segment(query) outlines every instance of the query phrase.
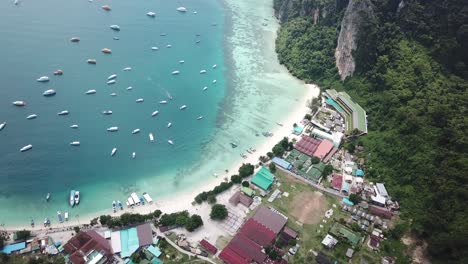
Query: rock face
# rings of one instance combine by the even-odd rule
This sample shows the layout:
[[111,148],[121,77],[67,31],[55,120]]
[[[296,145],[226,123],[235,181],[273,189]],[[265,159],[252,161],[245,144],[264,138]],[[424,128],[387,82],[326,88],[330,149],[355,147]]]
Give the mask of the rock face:
[[341,28],[338,39],[336,51],[335,52],[336,65],[342,81],[353,74],[355,69],[355,61],[352,53],[357,49],[357,40],[360,26],[365,20],[374,18],[373,8],[370,0],[350,0],[346,10],[341,24]]
[[300,17],[313,16],[317,9],[316,0],[274,0],[275,16],[279,19],[281,23],[286,22],[291,19],[296,17]]

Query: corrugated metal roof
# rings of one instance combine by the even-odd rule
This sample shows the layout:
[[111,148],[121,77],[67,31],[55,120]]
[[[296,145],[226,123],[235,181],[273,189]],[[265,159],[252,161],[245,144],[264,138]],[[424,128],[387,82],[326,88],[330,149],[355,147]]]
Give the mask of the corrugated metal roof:
[[273,211],[266,207],[260,207],[252,218],[261,224],[272,230],[275,234],[278,234],[285,225],[287,221],[288,220],[281,215]]
[[281,167],[285,169],[290,170],[292,166],[291,163],[290,163],[283,159],[276,157],[275,156],[272,160],[272,162]]
[[251,180],[251,182],[265,191],[266,191],[270,188],[273,183],[274,179],[274,177],[269,170],[264,167],[262,167],[254,176]]
[[254,220],[254,219],[250,218],[242,227],[240,230],[240,233],[244,234],[246,237],[255,242],[259,245],[263,247],[270,244],[275,240],[276,236],[274,232],[270,229]]
[[21,250],[25,248],[26,248],[26,242],[22,242],[13,244],[7,245],[5,245],[3,249],[0,252],[4,253],[5,254],[11,254],[13,252]]

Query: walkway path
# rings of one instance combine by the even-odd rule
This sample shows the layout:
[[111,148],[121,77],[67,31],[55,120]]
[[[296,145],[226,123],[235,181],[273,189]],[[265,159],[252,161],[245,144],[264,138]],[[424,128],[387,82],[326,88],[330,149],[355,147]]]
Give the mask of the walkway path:
[[168,238],[162,233],[161,232],[161,237],[164,237],[166,241],[180,252],[187,255],[192,257],[192,256],[203,260],[213,264],[216,264],[216,262],[215,262],[209,258],[198,255],[195,254],[185,250],[179,247],[178,245]]

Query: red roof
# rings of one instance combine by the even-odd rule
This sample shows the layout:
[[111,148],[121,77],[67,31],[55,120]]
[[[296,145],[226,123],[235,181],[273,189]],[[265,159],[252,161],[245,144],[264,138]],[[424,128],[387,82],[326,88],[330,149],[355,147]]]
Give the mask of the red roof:
[[275,240],[276,236],[274,232],[270,229],[254,220],[255,219],[251,218],[241,227],[240,232],[241,233],[251,240],[263,247],[270,244]]
[[273,211],[270,209],[266,207],[260,207],[252,218],[261,224],[272,230],[275,234],[278,234],[283,228],[286,224],[288,219],[278,213]]
[[294,238],[294,239],[298,236],[297,232],[287,226],[283,229],[282,235],[283,233],[283,236],[287,236],[289,238]]
[[231,248],[227,247],[223,249],[223,251],[219,254],[219,258],[228,264],[249,264],[250,261],[247,260],[243,258],[233,251]]
[[321,141],[314,138],[312,138],[308,136],[302,136],[301,140],[294,146],[294,148],[303,153],[309,156],[313,156],[314,153],[317,149]]
[[343,176],[341,175],[334,174],[332,177],[332,188],[336,190],[341,191],[342,184],[343,180]]
[[81,232],[71,239],[64,245],[64,249],[70,256],[70,262],[74,264],[82,264],[86,263],[83,257],[89,254],[92,250],[100,252],[104,251],[107,259],[110,259],[112,255],[110,246],[107,240],[100,235],[96,231],[91,230],[86,232]]
[[258,263],[262,263],[268,256],[262,252],[261,253],[262,247],[251,240],[241,233],[238,233],[227,246],[238,255],[244,259],[250,261],[255,261]]
[[321,159],[324,159],[329,152],[333,149],[334,145],[331,141],[324,139],[323,139],[318,146],[316,150],[313,155],[313,156],[317,157]]
[[204,247],[207,251],[214,255],[215,254],[217,253],[217,248],[206,240],[204,239],[200,241],[200,245]]
[[370,211],[369,212],[374,215],[380,216],[387,219],[391,219],[391,218],[393,215],[391,211],[384,209],[382,209],[374,207],[370,207]]

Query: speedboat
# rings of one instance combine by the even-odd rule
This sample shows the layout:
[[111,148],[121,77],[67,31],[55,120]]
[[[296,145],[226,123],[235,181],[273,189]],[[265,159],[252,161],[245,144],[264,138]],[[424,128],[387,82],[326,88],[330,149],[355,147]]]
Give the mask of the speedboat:
[[112,8],[108,5],[104,5],[103,4],[102,9],[106,11],[110,11],[111,9]]
[[109,48],[105,48],[101,50],[103,53],[107,54],[111,54],[112,52]]
[[125,89],[127,90],[132,90],[133,88],[134,87],[130,86]]
[[197,116],[197,120],[199,120],[203,119],[203,116],[199,116],[198,118]]
[[109,81],[106,83],[109,85],[111,85],[116,83],[116,80],[114,79]]
[[117,150],[117,148],[113,148],[111,152],[111,156],[114,156],[116,154]]
[[186,62],[184,60],[180,60],[179,63],[180,64],[184,64]]
[[158,103],[162,104],[167,104],[167,101],[165,100],[163,100]]
[[213,69],[218,67],[217,66],[215,63],[212,67]]
[[176,10],[183,13],[186,12],[187,12],[187,8],[183,7],[178,7]]
[[69,111],[65,110],[58,113],[59,116],[64,116],[69,114]]
[[178,109],[183,110],[187,108],[187,106],[185,105],[183,105]]
[[65,221],[68,221],[69,215],[68,211],[67,213],[66,211],[64,214]]
[[70,128],[75,129],[79,128],[79,126],[75,124],[74,124],[70,126]]
[[170,44],[166,45],[166,48],[171,48],[172,46],[173,45]]
[[98,62],[94,59],[88,59],[87,62],[89,64],[95,64]]
[[123,206],[121,202],[122,201],[117,201],[118,205],[120,208],[120,210],[123,210]]
[[15,101],[14,100],[13,105],[18,106],[25,106],[26,104],[26,102],[22,101]]
[[54,70],[54,75],[63,75],[63,71],[59,69],[55,71]]
[[156,13],[154,12],[148,12],[146,15],[150,17],[155,17]]
[[75,191],[74,196],[74,200],[76,205],[78,205],[80,201],[80,193],[79,191]]
[[72,146],[80,146],[80,142],[78,141],[74,141],[69,144]]
[[172,125],[173,124],[169,122],[167,125],[167,128],[170,128]]
[[37,118],[37,115],[36,114],[32,114],[30,115],[29,115],[26,117],[28,120]]
[[204,86],[202,90],[205,91],[209,88],[205,86],[205,88]]
[[132,154],[132,159],[135,159],[136,155],[136,153],[134,151]]
[[117,25],[111,25],[110,28],[115,31],[120,31],[120,27]]
[[109,94],[114,97],[114,96],[118,96],[116,95],[118,94],[114,93]]
[[149,136],[150,142],[154,142],[154,138],[153,133],[149,133]]
[[138,103],[144,102],[144,99],[142,98],[140,98],[135,101]]
[[217,80],[213,80],[212,82],[213,84],[217,82]]
[[69,201],[70,206],[72,206],[72,208],[75,204],[74,193],[75,195],[75,190],[71,190],[70,192]]
[[115,40],[119,40],[119,37],[114,36],[113,39]]
[[112,80],[116,78],[117,78],[117,74],[113,74],[109,76],[108,79],[108,80]]
[[46,90],[43,94],[43,96],[50,97],[50,96],[54,96],[56,93],[56,91],[52,89],[48,89],[50,90]]
[[196,43],[197,44],[201,42],[201,40],[196,40],[195,44]]
[[133,69],[131,67],[127,67],[122,70],[124,71],[130,71]]
[[194,11],[193,14],[197,14],[197,11]]
[[232,148],[236,148],[238,145],[236,143],[232,142],[230,144]]
[[51,79],[48,78],[50,77],[44,76],[41,77],[36,80],[39,82],[47,82]]
[[157,115],[158,115],[159,111],[154,111],[151,116],[153,117]]
[[159,50],[159,48],[154,46],[150,48],[155,51]]
[[110,132],[114,132],[118,131],[118,127],[110,127],[106,129],[108,130],[106,131]]
[[46,226],[50,226],[50,222],[51,223],[49,219],[47,218],[45,218],[44,223],[45,228]]
[[174,144],[172,140],[168,140],[168,142],[171,146],[172,145]]
[[113,112],[110,110],[105,110],[101,112],[105,115],[111,115]]
[[3,130],[6,125],[6,122],[4,122],[0,124],[0,131]]
[[87,96],[88,95],[97,93],[96,92],[96,90],[94,89],[93,89],[86,91]]
[[201,69],[200,74],[204,74],[208,71],[205,70],[202,70]]
[[79,42],[80,40],[81,39],[77,37],[73,37],[69,40],[72,42]]
[[176,70],[172,72],[172,75],[176,75],[180,74],[180,71]]
[[140,129],[134,129],[132,132],[132,134],[136,134],[140,132]]
[[112,203],[113,212],[115,213],[116,211],[116,203],[114,200]]
[[50,196],[50,193],[47,193],[46,198],[47,203],[48,202],[50,198],[51,194]]
[[63,219],[62,215],[60,211],[57,211],[57,216],[60,223],[63,223]]

